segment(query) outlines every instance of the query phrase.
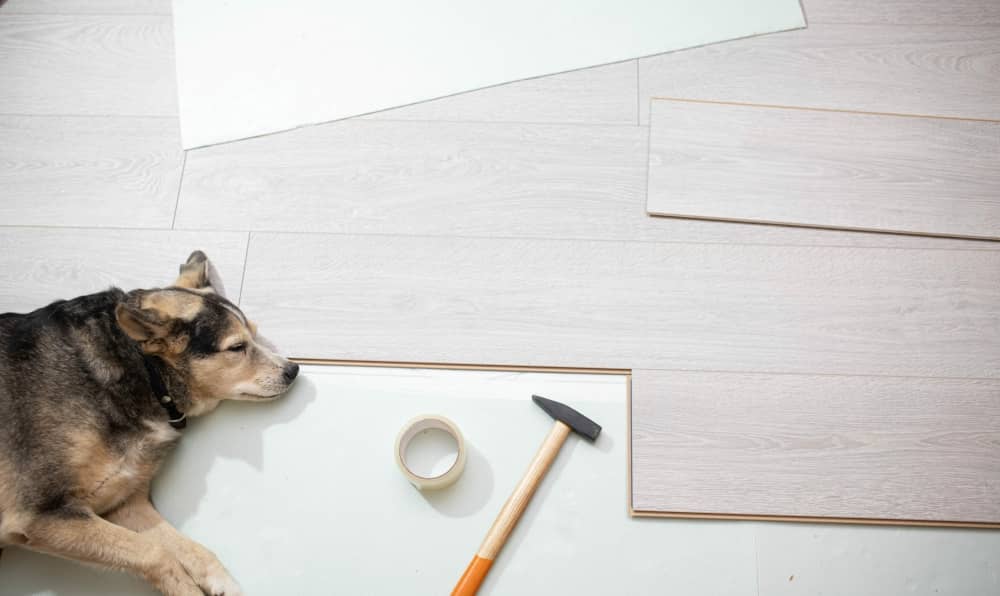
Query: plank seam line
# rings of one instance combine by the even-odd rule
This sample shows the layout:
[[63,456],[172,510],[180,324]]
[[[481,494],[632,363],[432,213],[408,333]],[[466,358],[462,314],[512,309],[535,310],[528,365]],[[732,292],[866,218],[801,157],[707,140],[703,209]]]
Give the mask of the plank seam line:
[[936,238],[995,242],[1000,241],[1000,236],[981,236],[901,230],[892,230],[836,225],[811,224],[760,219],[722,217],[718,216],[707,216],[648,211],[647,207],[648,214],[654,217],[703,221],[711,221],[741,224],[753,224],[797,228],[885,234],[899,236],[913,236],[925,238]]
[[688,519],[707,519],[737,521],[778,521],[814,523],[890,525],[897,526],[956,527],[966,528],[995,529],[1000,528],[999,522],[960,521],[889,518],[803,516],[770,514],[738,514],[645,510],[633,509],[631,513],[633,517],[650,517]]
[[728,101],[685,98],[665,96],[654,96],[650,100],[703,104],[748,107],[833,113],[838,113],[911,118],[937,119],[942,120],[991,123],[1000,123],[1000,119],[979,118],[936,115],[856,110],[786,105]]
[[[635,244],[725,246],[764,246],[784,248],[835,248],[877,250],[953,251],[990,253],[1000,251],[1000,243],[982,238],[958,238],[962,242],[977,243],[978,247],[886,246],[873,246],[849,244],[828,244],[806,243],[798,244],[759,242],[692,241],[663,240],[630,240],[603,238],[532,236],[491,236],[428,234],[325,232],[255,228],[223,228],[217,227],[195,228],[190,227],[170,228],[159,226],[97,226],[26,224],[0,224],[0,229],[19,229],[72,230],[97,232],[111,230],[121,231],[199,233],[213,232],[238,234],[251,233],[274,235],[344,237],[348,236],[441,239],[489,240],[504,241],[579,242]],[[903,234],[891,234],[879,232],[880,235],[899,236],[910,236]],[[950,239],[937,236],[927,236],[944,240]],[[656,217],[669,217],[652,215]]]
[[246,245],[244,255],[244,260],[240,283],[240,288],[237,300],[237,305],[241,305],[243,291],[244,289],[246,277],[246,272],[248,268],[248,259],[252,234],[249,230],[246,234]]
[[[765,246],[784,248],[845,248],[871,250],[951,251],[980,252],[996,252],[1000,247],[997,243],[983,239],[959,239],[971,242],[981,243],[981,247],[972,248],[944,247],[916,247],[872,246],[841,244],[798,244],[755,242],[695,241],[659,240],[632,240],[601,238],[571,237],[562,238],[535,236],[489,236],[436,234],[382,233],[328,232],[320,232],[303,230],[287,231],[268,229],[252,229],[252,233],[278,235],[298,235],[320,237],[373,237],[435,239],[453,239],[503,241],[578,242],[607,243],[642,245],[652,244],[658,245]],[[205,232],[214,231],[245,232],[246,228],[183,228],[175,231]]]
[[178,184],[170,230],[174,230],[177,219],[181,194],[186,166],[187,155],[187,151],[182,151],[182,162],[178,179]]

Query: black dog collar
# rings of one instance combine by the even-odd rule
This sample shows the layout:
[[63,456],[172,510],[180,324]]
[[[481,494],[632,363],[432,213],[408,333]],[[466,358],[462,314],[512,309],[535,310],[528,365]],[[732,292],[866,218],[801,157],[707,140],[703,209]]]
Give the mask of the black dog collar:
[[178,410],[176,404],[169,394],[165,385],[162,377],[159,373],[150,356],[143,354],[143,361],[148,374],[151,387],[158,402],[168,414],[170,425],[176,429],[182,429],[186,427],[186,415]]

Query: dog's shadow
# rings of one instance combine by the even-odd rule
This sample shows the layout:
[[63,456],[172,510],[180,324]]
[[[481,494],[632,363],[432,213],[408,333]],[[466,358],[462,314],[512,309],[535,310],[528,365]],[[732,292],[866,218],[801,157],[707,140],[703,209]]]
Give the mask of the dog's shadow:
[[218,458],[242,460],[258,470],[262,469],[264,453],[263,437],[268,427],[289,423],[298,418],[317,397],[316,385],[304,374],[296,382],[288,394],[274,401],[262,403],[240,402],[225,402],[216,411],[190,422],[178,447],[165,463],[152,484],[152,498],[165,517],[175,526],[180,526],[194,514],[207,491],[209,471]]

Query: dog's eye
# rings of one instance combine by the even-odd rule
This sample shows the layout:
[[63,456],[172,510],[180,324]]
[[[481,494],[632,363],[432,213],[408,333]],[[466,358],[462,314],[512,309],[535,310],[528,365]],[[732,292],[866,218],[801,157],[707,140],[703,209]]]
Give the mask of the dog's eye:
[[238,343],[228,348],[227,351],[234,352],[244,352],[247,347],[246,343]]

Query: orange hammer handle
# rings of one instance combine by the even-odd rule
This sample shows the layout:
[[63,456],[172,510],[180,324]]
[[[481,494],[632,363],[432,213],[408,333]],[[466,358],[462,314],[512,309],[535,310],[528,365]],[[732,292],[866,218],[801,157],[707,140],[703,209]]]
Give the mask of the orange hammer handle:
[[472,596],[476,593],[494,560],[518,521],[534,493],[571,431],[570,426],[557,420],[519,483],[504,505],[489,531],[478,552],[452,592],[452,596]]
[[474,596],[485,578],[493,562],[492,560],[483,558],[477,555],[472,560],[459,580],[452,592],[452,596]]

